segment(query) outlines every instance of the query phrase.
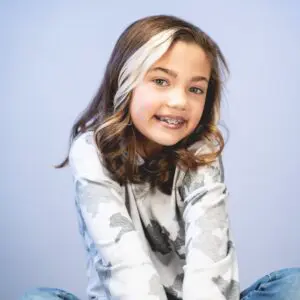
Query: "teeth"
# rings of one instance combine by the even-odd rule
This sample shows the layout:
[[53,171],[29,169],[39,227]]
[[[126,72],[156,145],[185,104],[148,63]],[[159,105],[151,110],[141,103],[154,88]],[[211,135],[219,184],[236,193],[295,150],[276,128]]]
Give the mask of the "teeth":
[[183,120],[173,119],[165,117],[160,117],[158,118],[162,121],[164,121],[170,124],[175,124],[184,123],[184,122]]

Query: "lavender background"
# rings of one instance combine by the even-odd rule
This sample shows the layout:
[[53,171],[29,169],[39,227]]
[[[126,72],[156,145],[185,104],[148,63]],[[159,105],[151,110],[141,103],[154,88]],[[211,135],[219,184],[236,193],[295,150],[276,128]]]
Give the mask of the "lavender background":
[[231,218],[239,259],[242,288],[246,287],[259,277],[276,269],[293,266],[300,266],[299,201],[299,127],[300,7],[299,1],[220,1],[173,1],[97,1],[58,0],[46,1],[5,1],[0,1],[0,46],[1,134],[0,163],[1,168],[0,253],[1,276],[0,287],[0,298],[10,300],[17,299],[25,290],[37,286],[46,286],[66,289],[85,299],[86,278],[83,246],[77,228],[73,198],[73,188],[69,170],[53,170],[52,165],[61,161],[66,153],[68,134],[74,119],[96,92],[113,45],[121,32],[130,23],[143,16],[162,13],[177,15],[197,24],[217,41],[228,59],[232,74],[229,80],[223,108],[223,118],[230,130],[230,137],[224,156],[227,184],[231,194],[230,206]]

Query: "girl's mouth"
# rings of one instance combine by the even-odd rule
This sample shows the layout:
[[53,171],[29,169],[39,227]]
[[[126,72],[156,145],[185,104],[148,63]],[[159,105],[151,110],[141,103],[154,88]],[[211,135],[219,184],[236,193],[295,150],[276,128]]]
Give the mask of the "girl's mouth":
[[155,119],[162,125],[167,128],[174,129],[178,129],[182,127],[187,122],[183,119],[166,117],[162,117],[155,115]]

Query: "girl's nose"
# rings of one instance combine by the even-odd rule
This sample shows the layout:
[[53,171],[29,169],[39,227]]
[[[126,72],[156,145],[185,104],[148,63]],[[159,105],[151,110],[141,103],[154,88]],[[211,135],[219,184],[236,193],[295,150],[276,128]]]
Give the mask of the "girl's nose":
[[181,109],[181,110],[186,109],[187,103],[187,97],[184,91],[180,90],[177,90],[171,93],[170,94],[167,101],[167,105],[172,108]]

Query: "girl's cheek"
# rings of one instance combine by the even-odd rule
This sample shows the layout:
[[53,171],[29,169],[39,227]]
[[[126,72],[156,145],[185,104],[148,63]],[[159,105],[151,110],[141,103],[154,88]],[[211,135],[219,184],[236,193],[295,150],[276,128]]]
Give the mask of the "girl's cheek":
[[136,89],[133,95],[134,99],[133,98],[134,102],[132,104],[135,116],[140,120],[149,120],[157,111],[159,107],[159,104],[157,100],[158,99],[162,98],[158,96],[156,92],[147,85],[145,85]]
[[154,108],[153,101],[152,102],[150,97],[150,99],[147,97],[148,98],[144,98],[144,100],[141,104],[141,108],[146,110],[146,111],[150,113]]
[[136,111],[136,116],[141,120],[148,120],[149,118],[153,113],[153,108],[150,102],[148,101],[143,101],[143,99]]
[[146,114],[152,113],[155,108],[155,95],[154,97],[153,93],[147,93],[147,91],[142,92],[144,93],[139,93],[138,97],[136,98],[137,102],[137,113]]

